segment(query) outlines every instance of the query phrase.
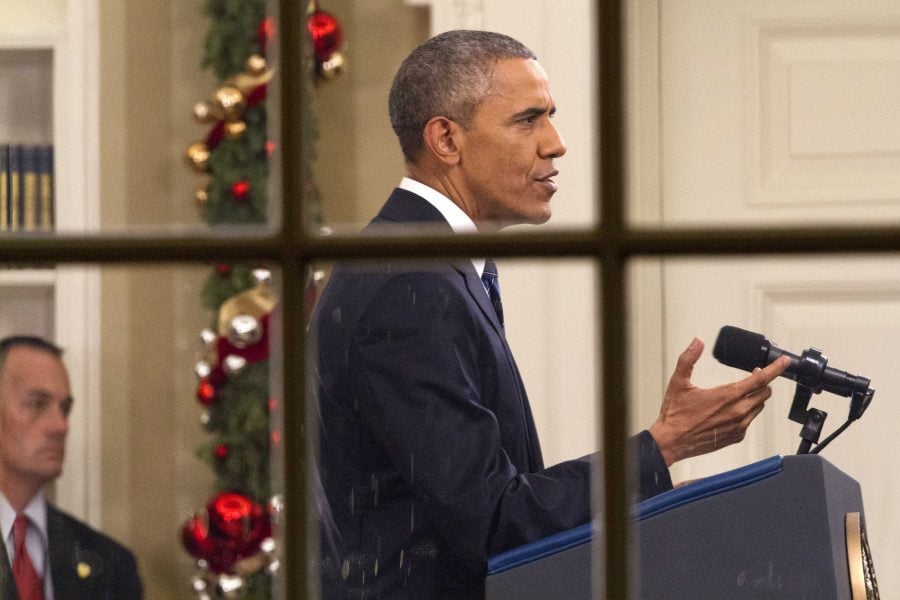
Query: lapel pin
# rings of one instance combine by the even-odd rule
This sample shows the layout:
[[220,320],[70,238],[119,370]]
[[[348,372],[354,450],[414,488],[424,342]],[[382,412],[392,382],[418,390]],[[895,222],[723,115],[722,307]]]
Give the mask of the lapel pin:
[[78,576],[82,579],[88,578],[91,574],[91,566],[84,562],[78,562],[77,566],[77,570]]

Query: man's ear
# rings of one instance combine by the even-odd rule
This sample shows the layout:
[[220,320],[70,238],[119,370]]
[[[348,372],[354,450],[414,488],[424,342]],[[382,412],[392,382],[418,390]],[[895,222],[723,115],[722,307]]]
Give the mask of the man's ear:
[[424,126],[423,135],[425,150],[438,160],[449,165],[454,165],[459,162],[459,147],[456,139],[461,132],[460,126],[449,118],[442,116],[432,117]]

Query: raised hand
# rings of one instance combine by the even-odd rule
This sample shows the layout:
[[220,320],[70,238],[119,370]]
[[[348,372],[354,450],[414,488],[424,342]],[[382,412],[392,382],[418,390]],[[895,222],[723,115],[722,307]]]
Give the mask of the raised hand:
[[649,428],[668,466],[680,460],[712,452],[743,440],[750,423],[762,410],[771,393],[769,383],[789,366],[790,358],[782,357],[762,369],[757,369],[747,377],[734,382],[711,388],[699,388],[691,382],[693,368],[705,348],[700,338],[694,338],[686,350],[679,356],[675,370],[669,381],[657,421]]

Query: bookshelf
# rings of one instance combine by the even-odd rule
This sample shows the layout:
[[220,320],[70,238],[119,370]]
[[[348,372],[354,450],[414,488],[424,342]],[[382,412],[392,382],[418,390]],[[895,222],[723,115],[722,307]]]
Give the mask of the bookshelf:
[[[53,152],[54,223],[51,234],[92,233],[99,231],[99,89],[98,28],[99,0],[0,0],[0,144],[27,146],[52,146]],[[0,336],[19,332],[47,336],[64,348],[72,391],[78,407],[71,417],[66,466],[53,491],[57,505],[95,524],[100,524],[99,353],[101,332],[99,315],[100,275],[95,267],[67,266],[49,268],[0,265]],[[0,235],[49,235],[45,233],[5,230]]]

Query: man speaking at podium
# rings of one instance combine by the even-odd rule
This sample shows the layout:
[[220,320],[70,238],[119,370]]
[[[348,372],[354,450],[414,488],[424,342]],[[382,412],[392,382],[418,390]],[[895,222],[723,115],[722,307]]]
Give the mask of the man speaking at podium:
[[[477,259],[389,265],[380,270],[346,266],[336,268],[314,314],[314,334],[318,344],[317,389],[321,424],[320,473],[329,513],[323,521],[323,598],[412,600],[482,598],[487,557],[496,553],[590,521],[590,456],[545,468],[526,392],[504,334],[497,273],[491,260]],[[436,36],[414,50],[399,68],[391,90],[388,110],[409,170],[370,226],[438,227],[455,233],[492,231],[511,224],[541,224],[550,218],[557,171],[554,161],[567,150],[551,119],[556,110],[546,74],[531,50],[505,35],[474,31],[453,31]],[[691,371],[704,347],[696,338],[681,355],[666,390],[658,420],[630,441],[639,469],[637,497],[646,498],[672,488],[668,467],[680,459],[707,453],[739,441],[771,393],[767,384],[787,366],[781,360],[739,381],[707,390],[691,385]]]

